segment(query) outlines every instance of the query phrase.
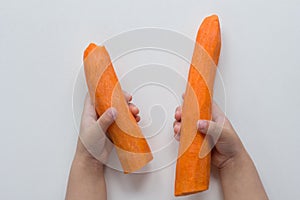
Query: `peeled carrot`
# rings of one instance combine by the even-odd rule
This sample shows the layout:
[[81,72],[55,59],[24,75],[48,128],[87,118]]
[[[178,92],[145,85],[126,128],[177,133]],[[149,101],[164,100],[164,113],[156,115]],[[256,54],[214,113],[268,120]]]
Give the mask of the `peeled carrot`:
[[118,113],[115,121],[108,129],[108,134],[112,142],[114,143],[120,162],[125,173],[131,173],[141,168],[153,159],[150,148],[129,108],[127,103],[110,59],[109,55],[104,46],[98,46],[92,43],[91,43],[84,52],[84,69],[89,92],[91,99],[99,116],[103,114],[105,110],[111,107],[115,107]]
[[205,136],[196,129],[197,120],[202,119],[211,120],[212,94],[216,68],[219,59],[221,44],[221,40],[219,20],[215,14],[204,19],[198,31],[192,62],[190,67],[188,81],[185,93],[182,111],[180,138],[180,144],[176,168],[175,189],[175,196],[187,195],[207,190],[209,186],[211,154],[210,153],[202,159],[198,156]]

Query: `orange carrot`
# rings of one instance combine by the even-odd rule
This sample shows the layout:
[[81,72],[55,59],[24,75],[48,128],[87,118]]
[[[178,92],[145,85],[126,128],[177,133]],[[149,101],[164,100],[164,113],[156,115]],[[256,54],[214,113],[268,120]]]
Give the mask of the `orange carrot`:
[[176,168],[175,191],[175,196],[187,195],[207,190],[209,185],[211,156],[210,153],[203,158],[199,158],[199,153],[204,139],[204,135],[196,130],[197,120],[202,119],[211,120],[212,97],[212,93],[215,75],[216,66],[218,63],[221,45],[221,41],[219,19],[215,14],[204,19],[198,31],[192,62],[190,67],[188,80],[183,103],[180,136],[180,144]]
[[92,43],[87,48],[84,53],[84,66],[85,74],[90,96],[97,112],[99,116],[103,114],[105,110],[111,107],[115,107],[118,113],[115,121],[108,129],[108,135],[116,147],[117,153],[123,169],[125,173],[131,173],[141,168],[153,159],[150,149],[134,117],[130,111],[112,64],[109,55],[104,46],[98,46]]

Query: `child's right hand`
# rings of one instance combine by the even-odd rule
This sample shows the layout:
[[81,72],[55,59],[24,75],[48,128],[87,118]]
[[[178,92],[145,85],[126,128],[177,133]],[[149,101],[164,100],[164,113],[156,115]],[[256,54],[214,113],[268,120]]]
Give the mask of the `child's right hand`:
[[[212,151],[212,164],[216,166],[219,169],[224,168],[228,163],[237,159],[246,154],[247,154],[240,139],[239,138],[231,124],[219,107],[213,102],[212,111],[212,121],[202,120],[197,121],[197,128],[201,133],[209,135],[211,139],[211,144],[215,145]],[[181,118],[182,110],[182,106],[176,107],[175,116],[175,121],[173,125],[175,138],[179,141],[180,139]]]

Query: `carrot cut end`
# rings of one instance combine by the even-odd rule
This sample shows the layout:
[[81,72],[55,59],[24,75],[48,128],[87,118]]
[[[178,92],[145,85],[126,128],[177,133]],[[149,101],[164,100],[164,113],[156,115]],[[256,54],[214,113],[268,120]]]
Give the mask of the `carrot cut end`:
[[182,191],[178,192],[175,191],[174,195],[176,196],[176,197],[189,195],[199,193],[197,192],[202,192],[208,190],[208,187],[206,187],[204,188],[199,190],[195,190],[191,192],[180,192]]

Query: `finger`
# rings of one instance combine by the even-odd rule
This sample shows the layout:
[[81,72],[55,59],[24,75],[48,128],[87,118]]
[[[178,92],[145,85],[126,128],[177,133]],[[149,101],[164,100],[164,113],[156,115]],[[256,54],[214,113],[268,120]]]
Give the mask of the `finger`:
[[140,121],[140,116],[136,116],[135,118],[137,123],[138,122]]
[[179,111],[182,112],[182,106],[180,105],[181,106],[177,106],[175,112]]
[[211,121],[203,120],[199,120],[197,123],[197,128],[201,133],[205,134],[205,137],[203,141],[202,145],[200,149],[199,156],[200,158],[204,158],[213,148],[217,143],[222,134],[226,134],[227,129],[215,122]]
[[181,122],[175,121],[173,123],[173,129],[175,126],[176,125],[178,124],[181,125]]
[[110,108],[106,110],[100,117],[97,122],[98,122],[98,124],[103,131],[104,132],[106,132],[109,126],[113,123],[117,116],[117,112],[115,108]]
[[176,116],[174,116],[177,121],[181,121],[182,107],[183,106],[179,106],[176,108],[175,115]]
[[85,98],[84,108],[82,114],[82,119],[87,119],[91,118],[96,121],[97,119],[97,114],[95,110],[94,105],[93,105],[89,94],[87,93],[86,97]]
[[124,91],[123,92],[124,96],[127,102],[127,103],[131,101],[132,99],[132,94],[131,96],[128,92]]
[[179,122],[175,123],[174,127],[173,125],[174,133],[175,135],[179,133],[180,133],[181,123],[177,123]]
[[178,141],[180,141],[180,132],[176,134],[175,133],[174,138]]
[[132,114],[136,117],[138,115],[139,111],[139,110],[134,104],[130,103],[129,104],[129,108]]
[[203,120],[198,120],[197,125],[197,129],[202,133],[210,136],[213,137],[215,145],[221,134],[223,134],[228,130],[225,127],[213,121]]

